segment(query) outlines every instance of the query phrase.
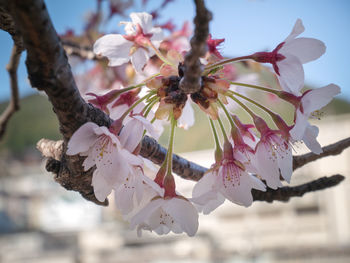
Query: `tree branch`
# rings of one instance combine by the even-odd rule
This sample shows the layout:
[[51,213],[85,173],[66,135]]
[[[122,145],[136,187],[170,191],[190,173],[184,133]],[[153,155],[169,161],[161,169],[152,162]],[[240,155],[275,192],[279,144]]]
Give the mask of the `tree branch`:
[[9,33],[11,36],[15,45],[17,46],[17,50],[19,51],[23,51],[23,44],[22,37],[19,31],[15,26],[15,24],[12,17],[9,12],[7,2],[3,0],[0,0],[0,29],[1,29]]
[[201,77],[203,67],[199,60],[200,57],[205,55],[207,48],[206,40],[207,40],[209,32],[209,22],[212,18],[211,12],[206,9],[205,5],[204,0],[194,0],[196,7],[196,15],[194,21],[195,26],[195,30],[194,35],[191,40],[191,49],[188,53],[185,58],[184,65],[184,75],[180,82],[180,88],[187,94],[196,92],[200,90],[202,82]]
[[65,40],[61,40],[62,42],[63,47],[66,52],[67,55],[71,56],[75,56],[82,59],[87,60],[100,60],[103,58],[99,58],[98,56],[96,56],[91,47],[79,45],[78,43],[75,43],[71,41]]
[[305,193],[317,191],[326,189],[337,185],[346,178],[341,175],[337,174],[329,177],[322,177],[318,179],[309,182],[301,185],[291,187],[287,186],[279,188],[275,190],[268,187],[266,192],[262,192],[254,189],[253,188],[252,193],[254,201],[265,201],[270,203],[274,201],[281,201],[285,202],[289,201],[291,197],[302,197]]
[[295,156],[293,158],[293,170],[295,170],[303,166],[308,163],[328,156],[340,154],[343,150],[349,147],[350,147],[350,137],[345,139],[344,139],[333,144],[331,144],[322,148],[323,152],[322,153],[318,155],[311,152],[303,155]]
[[18,91],[17,72],[18,65],[20,60],[21,52],[22,52],[15,43],[14,43],[9,62],[6,68],[9,74],[10,80],[11,96],[10,101],[7,107],[0,117],[0,140],[2,139],[5,133],[7,125],[8,122],[14,113],[19,110],[19,95]]
[[[45,153],[49,158],[47,164],[47,170],[56,173],[55,180],[68,190],[78,191],[85,198],[100,205],[107,205],[109,201],[100,202],[95,198],[91,184],[93,168],[88,171],[84,171],[82,165],[84,158],[79,156],[69,156],[65,154],[67,142],[74,132],[83,124],[90,121],[102,126],[109,126],[112,120],[105,114],[83,100],[78,91],[71,72],[64,50],[50,19],[45,6],[42,0],[14,0],[9,2],[9,8],[17,28],[21,30],[24,46],[27,51],[27,58],[26,63],[30,81],[33,87],[46,92],[52,104],[60,124],[60,130],[63,136],[63,143],[59,143],[55,146],[51,143],[41,141],[38,148],[50,145],[52,149]],[[198,181],[203,175],[206,169],[174,155],[174,170],[184,178]],[[141,155],[159,164],[164,160],[166,150],[154,140],[146,136],[142,142]],[[302,191],[291,190],[290,196],[297,196],[297,193],[325,189],[319,185],[335,185],[330,180],[324,182],[322,178],[313,182]],[[271,194],[271,192],[280,190],[268,190],[268,192],[261,192],[259,196],[272,195],[278,200],[278,194]],[[198,30],[201,19],[196,20]],[[288,195],[287,188],[282,188],[284,193]],[[198,0],[197,3],[202,3],[205,10],[203,1]],[[259,200],[258,196],[253,195],[255,199]],[[55,148],[61,148],[55,152]],[[202,40],[207,40],[203,36]],[[266,201],[270,199],[266,196]]]
[[[91,182],[93,168],[88,171],[84,171],[82,165],[84,158],[77,156],[68,156],[65,154],[67,142],[74,132],[83,124],[90,121],[102,126],[109,126],[112,121],[108,116],[98,109],[87,103],[81,97],[77,88],[65,53],[59,38],[52,24],[46,9],[45,5],[42,0],[30,0],[26,1],[18,0],[13,0],[10,5],[10,10],[16,25],[21,31],[27,54],[26,64],[30,81],[33,87],[43,91],[47,94],[59,121],[60,126],[60,130],[63,136],[63,140],[62,153],[55,152],[55,157],[60,156],[59,161],[54,158],[49,158],[47,168],[56,173],[55,180],[67,189],[80,192],[87,199],[101,205],[105,205],[107,202],[101,203],[94,197]],[[142,143],[141,153],[152,161],[159,163],[165,155],[165,149],[158,145],[156,141],[146,136]],[[204,173],[205,169],[199,166],[175,156],[174,159],[174,169],[185,176],[190,177],[197,178]]]

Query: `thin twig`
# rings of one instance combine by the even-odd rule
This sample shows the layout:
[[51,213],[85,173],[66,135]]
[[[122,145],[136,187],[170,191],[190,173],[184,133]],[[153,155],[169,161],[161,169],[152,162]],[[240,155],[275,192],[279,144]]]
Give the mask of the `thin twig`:
[[308,163],[328,156],[340,154],[343,150],[349,147],[350,147],[350,137],[329,145],[322,148],[323,152],[320,154],[315,154],[311,152],[303,155],[295,156],[293,158],[293,170],[295,170],[303,166]]
[[10,80],[11,96],[10,101],[7,107],[0,117],[0,140],[2,139],[5,133],[8,122],[14,113],[19,110],[19,95],[18,91],[17,72],[18,66],[20,59],[21,53],[21,49],[20,51],[15,43],[14,44],[12,50],[11,56],[8,64],[6,68],[9,74]]
[[289,201],[291,197],[300,197],[307,193],[326,189],[337,185],[345,179],[345,177],[341,175],[337,174],[329,177],[322,177],[318,179],[309,182],[301,185],[291,187],[287,186],[279,188],[275,190],[274,189],[268,188],[266,192],[259,191],[254,189],[252,191],[254,201],[265,201],[270,203],[274,201],[281,201],[285,202]]
[[100,60],[103,59],[97,56],[96,56],[91,47],[85,46],[80,45],[71,41],[65,40],[61,40],[63,47],[67,54],[67,55],[72,56],[73,56],[86,60]]
[[200,90],[201,86],[201,76],[203,69],[203,65],[200,63],[199,58],[205,55],[207,49],[207,45],[206,41],[208,37],[209,31],[209,22],[212,18],[211,12],[206,9],[205,5],[204,0],[194,0],[196,7],[196,15],[194,21],[195,26],[195,30],[194,35],[191,40],[191,49],[185,58],[184,65],[184,75],[180,82],[180,88],[187,94],[196,92]]

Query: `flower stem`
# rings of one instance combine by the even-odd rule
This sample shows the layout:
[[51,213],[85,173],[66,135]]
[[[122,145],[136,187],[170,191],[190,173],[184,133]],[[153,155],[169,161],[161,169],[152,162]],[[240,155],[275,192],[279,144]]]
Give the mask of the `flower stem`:
[[142,112],[144,112],[144,117],[146,118],[153,107],[155,103],[157,103],[159,98],[157,96],[153,96],[155,97],[150,98],[149,103],[143,108]]
[[215,142],[216,149],[219,149],[220,148],[220,144],[217,132],[213,122],[211,118],[208,117],[212,130],[213,135]]
[[154,74],[150,76],[145,79],[139,84],[137,86],[141,85],[142,86],[146,84],[146,82],[147,82],[160,75],[160,73],[155,73],[157,74]]
[[221,129],[224,139],[224,141],[228,141],[228,139],[225,129],[221,120],[219,116],[218,119],[217,119],[219,123]]
[[164,178],[164,188],[165,190],[164,197],[175,197],[176,193],[175,189],[176,187],[174,178],[172,174],[172,160],[173,152],[174,138],[175,130],[177,123],[175,119],[173,114],[171,114],[171,130],[170,134],[169,143],[167,154],[167,158],[166,163],[167,161],[167,167],[166,174]]
[[236,126],[233,121],[231,116],[227,110],[225,106],[221,101],[221,100],[218,99],[218,101],[224,112],[226,116],[230,123],[232,129],[236,129]]
[[154,50],[156,55],[157,55],[159,59],[163,61],[164,63],[175,67],[176,66],[172,64],[174,63],[169,62],[161,53],[154,45],[150,40],[149,43],[148,43],[150,47]]
[[149,93],[138,100],[125,112],[124,113],[124,114],[119,118],[123,120],[136,106],[144,100],[150,97],[155,93],[154,91],[150,91]]
[[252,56],[250,55],[248,56],[243,56],[229,59],[223,60],[214,64],[208,65],[206,68],[205,66],[205,71],[207,72],[220,66],[230,63],[242,60],[252,59]]
[[256,116],[256,114],[252,111],[245,105],[235,97],[234,96],[230,94],[231,95],[227,95],[238,104],[254,119]]
[[168,150],[168,162],[167,173],[170,174],[172,173],[172,157],[174,141],[175,129],[176,125],[176,121],[173,114],[171,114],[171,129],[169,141]]
[[[276,114],[264,106],[253,100],[243,95],[233,91],[229,91],[232,95],[240,97],[255,105],[260,108],[266,112],[272,117],[274,117]],[[231,95],[230,97],[232,98]]]
[[236,82],[234,82],[230,81],[230,84],[238,86],[240,86],[256,89],[264,91],[275,94],[275,95],[279,96],[280,92],[279,90],[271,89],[260,86],[249,84],[242,83]]

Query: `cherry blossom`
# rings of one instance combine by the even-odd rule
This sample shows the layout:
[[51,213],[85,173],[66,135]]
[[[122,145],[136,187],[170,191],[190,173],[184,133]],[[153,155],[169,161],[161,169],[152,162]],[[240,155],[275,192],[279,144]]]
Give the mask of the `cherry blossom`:
[[154,198],[134,216],[130,219],[130,227],[134,229],[137,226],[138,235],[141,236],[142,229],[143,230],[155,231],[159,235],[167,234],[171,231],[178,234],[184,232],[189,236],[194,236],[198,228],[198,214],[194,206],[188,200],[181,196],[170,198],[164,198],[160,196]]
[[132,172],[128,174],[124,181],[115,188],[115,200],[116,206],[123,215],[127,219],[138,210],[139,210],[145,205],[146,201],[150,201],[150,199],[158,195],[164,195],[164,189],[160,188],[156,183],[145,175],[141,167],[134,167]]
[[159,136],[158,135],[152,125],[148,120],[143,117],[139,115],[132,115],[129,121],[125,123],[125,125],[122,129],[120,133],[120,139],[121,145],[122,145],[130,152],[134,152],[136,148],[141,141],[143,134],[144,130],[145,130],[153,137],[157,138]]
[[299,103],[295,115],[295,124],[290,133],[293,139],[298,140],[302,140],[308,148],[316,154],[320,154],[322,151],[320,144],[317,142],[316,138],[318,134],[318,127],[308,124],[308,118],[313,116],[314,114],[317,115],[317,111],[328,104],[332,99],[332,98],[340,93],[340,87],[334,84],[330,84],[326,86],[321,88],[306,91],[299,99]]
[[255,61],[263,63],[271,63],[276,73],[281,85],[282,89],[295,95],[300,96],[300,91],[304,85],[304,72],[302,64],[304,64],[317,59],[325,53],[326,47],[322,41],[312,38],[305,38],[303,37],[297,38],[305,29],[300,19],[298,19],[295,24],[290,35],[271,52],[258,52],[252,55],[252,57]]
[[126,35],[116,34],[109,34],[102,37],[97,40],[94,45],[94,53],[107,57],[109,60],[109,66],[118,66],[128,62],[130,59],[133,66],[137,72],[141,72],[149,58],[155,54],[152,44],[155,48],[159,47],[161,40],[162,42],[163,37],[161,28],[153,27],[152,24],[152,17],[150,14],[144,13],[131,13],[130,15],[132,22],[122,22],[125,26]]
[[[194,202],[200,205],[205,213],[208,213],[222,203],[222,196],[234,203],[247,207],[251,205],[253,201],[251,191],[253,188],[262,191],[266,191],[266,186],[256,177],[247,172],[244,165],[234,157],[234,150],[230,142],[226,141],[224,144],[224,154],[220,164],[216,164],[213,168],[200,179],[196,185],[193,191]],[[207,201],[211,199],[211,203]],[[214,195],[216,191],[218,194]],[[211,195],[214,198],[210,198]]]
[[254,120],[256,127],[261,135],[260,139],[256,146],[255,150],[256,154],[256,159],[258,169],[258,173],[266,182],[268,186],[274,189],[282,186],[280,179],[280,174],[289,184],[292,174],[292,151],[289,143],[287,139],[283,136],[281,136],[281,132],[277,130],[273,130],[269,128],[265,121],[261,117],[256,116]]
[[130,146],[126,144],[122,145],[118,137],[114,134],[106,127],[101,127],[94,123],[88,122],[81,126],[72,136],[68,143],[67,155],[74,155],[79,154],[82,156],[87,156],[83,163],[84,171],[88,170],[96,165],[99,175],[96,175],[98,178],[100,174],[108,184],[112,187],[124,180],[131,171],[133,166],[138,166],[142,165],[142,159],[139,157],[133,154],[125,148]]
[[[104,62],[100,62],[95,75],[98,79],[85,84],[89,92],[88,102],[107,113],[114,121],[109,128],[90,122],[84,124],[74,133],[68,143],[67,154],[84,156],[83,169],[93,171],[91,186],[98,201],[103,202],[114,191],[116,208],[133,229],[137,228],[138,236],[144,230],[153,231],[160,235],[170,233],[187,233],[190,237],[196,234],[198,227],[198,211],[208,215],[227,200],[233,203],[247,207],[253,203],[252,189],[265,192],[267,187],[275,189],[283,186],[282,181],[290,184],[293,167],[292,144],[301,139],[314,153],[321,153],[322,149],[317,140],[318,128],[309,124],[308,118],[317,115],[317,111],[330,102],[332,98],[340,92],[340,88],[333,84],[301,94],[304,83],[303,65],[320,57],[325,51],[325,45],[318,39],[298,37],[305,30],[299,18],[288,37],[271,52],[257,52],[253,55],[224,59],[218,48],[225,39],[213,39],[210,33],[207,39],[208,52],[200,60],[203,70],[200,76],[201,84],[195,92],[189,93],[179,85],[184,74],[189,68],[184,58],[190,47],[189,37],[191,33],[187,22],[180,31],[174,31],[174,25],[169,22],[162,26],[172,33],[163,40],[161,27],[152,27],[152,15],[145,13],[130,13],[131,22],[123,22],[126,34],[109,34],[98,39],[94,46],[94,53],[108,58],[111,74],[106,74]],[[192,198],[188,199],[178,193],[173,173],[173,157],[176,126],[187,129],[194,124],[194,103],[209,119],[215,143],[215,162],[204,174],[193,188]],[[170,131],[166,155],[159,167],[146,174],[143,167],[150,162],[139,156],[142,141],[146,133],[158,140],[162,126],[158,123],[170,123]],[[247,63],[233,64],[239,61],[248,62],[261,69],[266,67],[258,63],[271,63],[275,73],[268,69],[263,71],[272,81],[267,81],[264,74],[247,73],[252,69]],[[290,102],[295,108],[289,114],[296,117],[288,123],[279,114],[279,107]],[[97,95],[91,86],[103,83],[103,90],[125,85],[126,88],[113,89],[103,95]],[[130,1],[110,0],[110,11],[112,15],[121,12],[115,4],[121,2],[127,6]],[[239,107],[250,117],[250,123],[242,123],[237,115]],[[131,61],[130,65],[118,67]],[[269,123],[265,116],[271,118]]]

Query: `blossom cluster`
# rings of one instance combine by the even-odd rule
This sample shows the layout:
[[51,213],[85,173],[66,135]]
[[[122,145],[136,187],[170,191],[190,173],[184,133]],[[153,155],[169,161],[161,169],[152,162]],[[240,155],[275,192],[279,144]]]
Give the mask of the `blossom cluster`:
[[[131,22],[121,22],[125,27],[125,34],[109,34],[98,39],[93,47],[95,53],[108,59],[110,67],[124,67],[127,76],[133,79],[135,84],[111,90],[102,96],[92,92],[86,93],[88,101],[105,112],[114,120],[110,127],[99,126],[91,122],[85,123],[73,135],[68,144],[67,154],[85,156],[83,164],[84,170],[94,169],[92,183],[96,198],[102,202],[113,192],[116,206],[132,228],[137,228],[139,234],[144,230],[154,231],[158,234],[186,232],[191,237],[198,231],[198,213],[208,214],[218,207],[227,199],[233,203],[247,207],[253,203],[252,190],[266,191],[267,187],[275,189],[283,186],[283,182],[290,182],[292,174],[292,145],[301,141],[314,153],[319,154],[323,151],[317,140],[318,128],[308,122],[309,117],[317,116],[319,110],[331,101],[334,96],[340,93],[340,88],[333,84],[317,89],[305,90],[303,64],[317,59],[324,54],[326,47],[320,40],[298,36],[305,30],[299,18],[288,37],[271,52],[257,52],[253,54],[234,58],[224,58],[218,47],[225,39],[213,39],[210,34],[207,40],[208,52],[201,59],[204,69],[202,76],[202,85],[199,91],[188,94],[178,87],[184,72],[184,59],[190,47],[188,23],[178,32],[171,27],[172,33],[165,38],[162,28],[152,26],[152,15],[145,13],[131,13]],[[215,144],[215,161],[194,187],[191,197],[186,197],[177,191],[172,169],[172,158],[176,127],[187,128],[194,124],[193,105],[198,106],[208,117]],[[154,175],[145,174],[144,169],[148,162],[140,156],[141,142],[146,133],[157,140],[162,132],[162,126],[170,121],[170,136],[167,154],[163,163]],[[277,80],[276,88],[260,86],[256,75],[238,76],[236,64],[242,61],[252,61],[271,64]],[[256,90],[262,96],[272,96],[293,106],[294,121],[286,121],[278,114],[250,96],[248,90]],[[249,123],[242,122],[238,115],[238,108],[251,118]],[[269,120],[263,119],[268,114]],[[258,112],[266,112],[263,116]]]

